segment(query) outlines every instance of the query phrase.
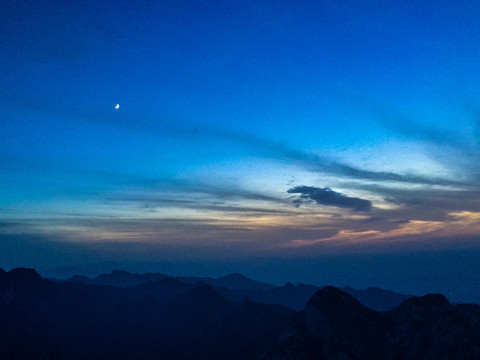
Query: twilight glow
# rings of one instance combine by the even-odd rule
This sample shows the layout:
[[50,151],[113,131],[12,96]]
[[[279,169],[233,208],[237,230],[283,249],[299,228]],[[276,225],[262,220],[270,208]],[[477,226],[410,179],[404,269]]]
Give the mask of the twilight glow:
[[[110,261],[126,266],[142,263],[222,264],[204,271],[241,270],[256,278],[274,280],[291,270],[294,281],[338,281],[360,286],[385,284],[388,279],[371,275],[374,271],[396,273],[397,289],[416,291],[414,272],[435,267],[443,275],[468,262],[462,256],[480,251],[480,42],[480,2],[438,1],[434,3],[391,1],[294,2],[286,1],[217,1],[105,2],[29,2],[20,0],[0,6],[0,136],[0,267],[33,266],[45,269]],[[418,260],[408,276],[386,265],[339,279],[333,276],[337,267],[313,277],[323,264],[295,270],[306,259],[338,259],[369,256],[369,264],[386,257],[443,253],[441,260]],[[471,271],[459,274],[451,283],[478,281]],[[436,282],[425,274],[422,284]],[[178,271],[194,270],[187,264]]]

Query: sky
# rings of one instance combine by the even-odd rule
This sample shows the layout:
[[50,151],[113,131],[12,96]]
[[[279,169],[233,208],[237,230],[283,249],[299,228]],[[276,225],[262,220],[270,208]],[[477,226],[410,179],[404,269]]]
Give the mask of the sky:
[[364,287],[372,285],[410,292],[442,292],[462,301],[475,299],[471,290],[480,284],[480,62],[479,1],[223,1],[219,0],[42,2],[21,0],[1,3],[0,10],[0,267],[29,266],[41,270],[92,273],[116,267],[139,271],[171,271],[179,274],[220,275],[238,270],[254,278],[277,283],[289,281]]

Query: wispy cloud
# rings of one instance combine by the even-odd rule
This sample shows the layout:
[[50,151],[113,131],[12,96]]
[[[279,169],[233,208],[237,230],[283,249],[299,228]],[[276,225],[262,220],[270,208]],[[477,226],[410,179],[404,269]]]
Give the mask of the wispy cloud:
[[[301,239],[306,241],[336,239],[341,232],[341,239],[368,238],[382,239],[393,234],[428,234],[431,229],[424,225],[444,223],[448,225],[435,227],[435,234],[440,235],[453,220],[450,214],[464,211],[479,212],[478,197],[478,182],[473,176],[454,179],[441,177],[368,170],[335,160],[328,156],[295,148],[287,144],[258,136],[190,122],[156,118],[140,115],[134,119],[96,111],[83,110],[73,106],[67,109],[55,104],[44,104],[39,100],[26,104],[16,104],[39,111],[65,115],[65,121],[84,121],[88,123],[123,128],[142,135],[191,139],[198,142],[221,141],[248,151],[258,158],[269,159],[301,169],[310,174],[332,176],[342,189],[355,189],[356,198],[325,187],[288,184],[286,188],[273,190],[265,183],[260,184],[253,190],[234,180],[222,178],[200,181],[195,176],[191,178],[157,177],[153,174],[131,173],[117,169],[79,169],[52,159],[52,165],[43,167],[43,162],[36,167],[49,172],[64,171],[78,178],[82,175],[93,179],[95,184],[102,183],[94,191],[87,189],[71,194],[72,198],[104,207],[83,207],[78,214],[50,224],[48,228],[74,233],[77,238],[84,238],[132,241],[136,240],[191,244],[200,239],[204,242],[219,244],[232,239],[259,244],[270,249],[279,243],[287,243],[293,239]],[[449,136],[444,132],[411,127],[421,137],[438,144]],[[110,221],[94,214],[107,214],[113,217]],[[321,206],[293,206],[309,202]],[[1,167],[13,167],[15,162],[5,162]],[[287,194],[295,195],[296,201],[292,201]],[[457,218],[455,227],[461,228]]]
[[[381,182],[390,181],[417,184],[440,185],[459,185],[463,182],[439,177],[428,177],[411,174],[400,174],[395,172],[366,170],[334,160],[329,157],[293,148],[287,144],[247,133],[237,132],[218,127],[210,126],[183,119],[177,119],[171,116],[155,117],[144,114],[137,114],[134,120],[127,115],[120,115],[94,109],[80,108],[74,105],[70,106],[60,105],[47,100],[35,99],[26,99],[2,93],[2,102],[9,105],[62,116],[68,121],[82,121],[93,124],[98,124],[122,128],[141,133],[163,137],[174,137],[190,139],[197,141],[214,140],[227,141],[249,149],[254,154],[261,157],[287,162],[304,168],[309,171],[348,178]],[[441,133],[436,137],[444,139]]]
[[[368,114],[386,129],[392,132],[393,136],[414,141],[418,143],[425,144],[428,148],[430,156],[440,163],[444,163],[450,169],[455,168],[458,182],[476,182],[477,174],[479,170],[480,138],[480,121],[478,117],[478,106],[467,105],[470,101],[466,99],[464,107],[460,106],[456,119],[449,119],[449,123],[455,123],[455,127],[442,127],[442,118],[437,122],[427,123],[415,115],[403,113],[390,104],[383,103],[378,99],[367,96],[358,92],[343,91],[340,97],[350,106]],[[461,175],[465,176],[469,180],[460,179]],[[439,182],[435,184],[443,184]]]

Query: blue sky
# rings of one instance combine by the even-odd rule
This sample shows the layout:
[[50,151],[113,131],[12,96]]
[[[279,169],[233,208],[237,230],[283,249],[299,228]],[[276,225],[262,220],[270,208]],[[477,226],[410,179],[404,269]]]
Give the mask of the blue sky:
[[[277,280],[268,266],[252,266],[260,257],[265,264],[288,262],[287,268],[301,268],[302,259],[334,259],[338,256],[372,256],[386,267],[382,257],[400,254],[442,253],[477,249],[480,230],[479,177],[480,124],[479,117],[480,80],[479,3],[472,1],[396,1],[334,2],[240,1],[84,2],[80,3],[17,1],[0,5],[0,216],[3,252],[0,267],[29,266],[48,268],[114,260],[121,264],[223,264],[222,271],[237,267],[255,277]],[[451,266],[441,271],[454,270],[456,262],[435,260],[424,262],[424,268]],[[311,279],[305,269],[295,279]],[[471,276],[459,273],[454,283]],[[46,261],[34,256],[41,249]],[[184,271],[199,269],[185,265]]]

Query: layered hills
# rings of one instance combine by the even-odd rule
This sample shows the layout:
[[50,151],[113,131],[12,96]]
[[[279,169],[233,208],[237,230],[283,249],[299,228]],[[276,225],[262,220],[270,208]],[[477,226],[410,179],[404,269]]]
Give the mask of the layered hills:
[[[19,268],[6,272],[0,269],[0,359],[284,359],[480,359],[480,305],[452,305],[441,295],[426,295],[422,297],[408,297],[398,305],[386,311],[367,307],[343,289],[289,284],[279,287],[257,282],[238,274],[217,279],[203,278],[175,278],[162,274],[134,274],[118,271],[92,279],[77,276],[67,281],[43,279],[35,270]],[[395,293],[373,288],[360,291],[366,302],[367,294],[375,294],[380,297],[395,297]],[[295,310],[301,298],[307,298],[301,311]]]

